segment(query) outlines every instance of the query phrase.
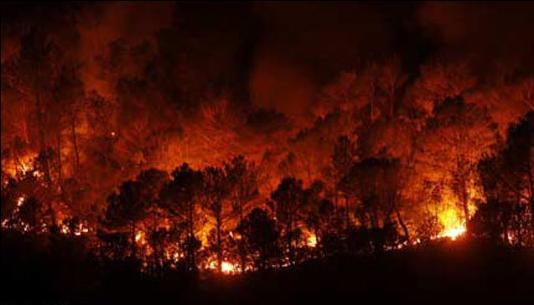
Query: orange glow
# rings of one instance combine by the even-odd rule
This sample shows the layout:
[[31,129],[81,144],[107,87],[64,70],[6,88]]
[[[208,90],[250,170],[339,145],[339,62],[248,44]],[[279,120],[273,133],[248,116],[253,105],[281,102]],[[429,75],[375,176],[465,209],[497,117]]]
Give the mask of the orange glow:
[[[235,274],[239,273],[240,271],[237,265],[231,262],[227,261],[223,261],[221,264],[221,272],[228,275]],[[215,259],[210,259],[206,267],[206,269],[210,270],[217,271],[217,263]]]
[[19,207],[23,204],[25,199],[24,196],[22,196],[18,198],[17,201],[17,207]]
[[447,208],[445,211],[441,212],[438,216],[440,222],[443,227],[443,229],[438,236],[442,238],[449,238],[455,240],[466,232],[465,220],[463,221],[459,213],[456,209],[452,208]]
[[145,242],[145,233],[142,231],[138,231],[135,235],[135,242],[139,244],[144,244]]
[[317,245],[317,239],[315,234],[311,234],[307,237],[306,241],[306,245],[311,248],[315,248]]
[[231,274],[235,273],[237,269],[234,264],[233,264],[229,262],[223,261],[221,265],[221,271],[226,274]]

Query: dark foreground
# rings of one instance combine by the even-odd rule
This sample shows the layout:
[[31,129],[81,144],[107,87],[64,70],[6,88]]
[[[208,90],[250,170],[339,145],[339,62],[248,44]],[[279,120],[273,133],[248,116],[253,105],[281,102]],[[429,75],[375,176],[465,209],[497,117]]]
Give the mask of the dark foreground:
[[422,304],[534,304],[534,249],[506,249],[465,242],[446,242],[422,248],[391,252],[369,257],[351,257],[343,256],[306,262],[296,267],[282,270],[231,277],[213,275],[196,278],[175,272],[170,272],[157,279],[149,278],[138,273],[126,264],[103,264],[82,255],[82,250],[63,242],[57,244],[52,252],[28,242],[24,243],[3,237],[1,253],[2,259],[2,275],[1,304],[231,304],[376,304],[380,302]]

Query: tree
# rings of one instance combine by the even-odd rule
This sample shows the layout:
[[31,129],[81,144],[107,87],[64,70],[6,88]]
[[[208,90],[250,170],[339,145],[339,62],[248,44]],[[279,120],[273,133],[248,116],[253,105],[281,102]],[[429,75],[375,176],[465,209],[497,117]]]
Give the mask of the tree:
[[222,169],[215,167],[207,167],[202,172],[202,181],[203,185],[202,192],[202,199],[204,207],[210,212],[215,220],[216,245],[215,250],[217,254],[217,267],[220,273],[222,270],[223,253],[222,244],[222,238],[221,234],[223,222],[223,211],[225,208],[225,203],[230,190],[230,186],[226,174]]
[[108,206],[106,210],[104,223],[109,227],[121,227],[125,226],[129,227],[131,253],[132,257],[136,257],[136,231],[138,222],[146,218],[148,214],[156,205],[160,191],[167,179],[167,173],[154,169],[150,169],[140,173],[135,180],[126,181],[120,186],[119,190],[108,197]]
[[[339,136],[335,144],[331,158],[332,162],[332,170],[331,170],[334,182],[334,203],[338,206],[338,198],[340,190],[340,181],[348,172],[357,159],[357,155],[354,143],[346,136]],[[345,196],[345,206],[344,211],[345,227],[348,227],[350,223],[349,212],[349,199],[348,192],[342,192]]]
[[361,204],[357,210],[358,217],[363,227],[370,225],[375,250],[381,250],[385,241],[396,242],[395,238],[389,238],[394,223],[391,218],[395,212],[397,219],[405,231],[406,238],[409,238],[407,229],[400,215],[399,205],[399,160],[395,159],[391,159],[367,158],[354,164],[350,171],[340,182],[340,188],[352,197],[359,200]]
[[232,202],[232,206],[239,218],[239,220],[243,220],[243,214],[246,209],[246,204],[248,203],[259,195],[257,176],[257,170],[255,164],[246,160],[244,156],[240,155],[231,159],[231,161],[224,164],[224,171],[230,185],[230,193],[229,197]]
[[458,199],[457,203],[463,214],[464,221],[466,224],[470,216],[469,205],[471,200],[470,189],[474,188],[477,180],[477,164],[482,157],[492,152],[497,139],[497,129],[488,116],[486,110],[476,105],[466,103],[460,98],[447,100],[434,109],[434,116],[427,121],[426,129],[422,132],[417,153],[416,162],[421,176],[427,177],[435,183],[443,182],[450,187]]
[[476,212],[470,220],[467,226],[469,233],[476,238],[488,240],[496,244],[500,244],[504,245],[509,243],[509,227],[511,215],[511,203],[501,202],[494,198],[490,198],[486,203],[479,206]]
[[314,181],[310,187],[304,190],[303,197],[305,213],[305,224],[312,230],[318,244],[322,244],[322,236],[328,231],[329,221],[332,215],[334,207],[330,201],[323,198],[324,194],[325,186],[322,181]]
[[[8,64],[6,70],[1,71],[8,73],[7,79],[9,79],[11,86],[21,93],[24,98],[34,102],[34,108],[37,126],[38,142],[40,152],[43,153],[48,149],[46,124],[47,125],[47,116],[52,114],[45,112],[50,102],[50,98],[47,94],[51,89],[55,75],[53,65],[55,62],[53,56],[56,46],[51,42],[50,38],[43,30],[36,27],[31,27],[30,31],[21,39],[21,47],[18,59],[14,62]],[[50,175],[49,156],[43,157],[43,169],[46,183],[51,184],[52,180]]]
[[108,197],[108,204],[105,216],[105,225],[111,227],[118,227],[129,226],[130,243],[130,255],[135,258],[136,254],[136,242],[135,238],[136,234],[136,225],[139,220],[145,216],[146,210],[146,203],[142,200],[141,191],[141,183],[137,181],[130,181],[125,182],[120,186],[119,191],[114,193]]
[[242,240],[240,242],[244,244],[243,249],[245,249],[247,255],[252,258],[258,269],[263,270],[269,267],[271,259],[278,253],[278,243],[279,233],[277,229],[276,223],[268,214],[264,209],[255,208],[242,220],[239,223],[236,230],[242,236]]
[[148,237],[148,241],[152,249],[153,267],[155,269],[159,268],[163,253],[160,247],[160,243],[164,243],[165,231],[159,228],[159,222],[163,216],[159,204],[159,195],[163,187],[169,180],[169,176],[167,172],[152,168],[143,171],[137,176],[137,180],[142,184],[142,193],[141,195],[147,207],[147,218],[150,217],[150,223],[145,223],[145,232]]
[[200,242],[195,236],[196,209],[202,190],[202,176],[200,172],[190,168],[188,164],[184,163],[172,172],[172,180],[165,184],[160,193],[160,205],[165,210],[178,222],[185,222],[187,227],[187,239],[185,243],[185,248],[187,256],[186,266],[189,271],[196,271],[197,266],[196,263],[195,254],[200,246]]
[[302,217],[304,199],[303,192],[302,181],[291,177],[285,177],[281,181],[276,190],[271,193],[271,198],[274,202],[274,208],[276,215],[278,221],[284,225],[284,233],[286,241],[286,250],[288,254],[289,264],[295,264],[294,241],[294,237],[297,232],[297,223]]
[[[534,217],[533,213],[534,207],[534,187],[533,178],[534,174],[533,157],[533,131],[534,114],[529,112],[521,122],[510,127],[507,140],[502,150],[498,151],[495,155],[486,157],[478,163],[478,170],[487,200],[486,204],[479,207],[477,218],[472,224],[472,228],[476,234],[488,237],[493,241],[500,240],[504,243],[512,242],[518,245],[526,245],[534,242]],[[494,231],[500,228],[501,231]]]
[[70,138],[73,150],[73,173],[76,173],[80,166],[79,147],[78,139],[76,131],[76,127],[78,123],[80,107],[83,100],[84,94],[83,84],[78,75],[78,67],[72,64],[72,65],[63,67],[59,73],[58,79],[54,86],[54,96],[60,107],[57,112],[62,114],[66,118],[68,127],[70,131]]
[[[234,211],[238,216],[239,221],[242,221],[244,216],[244,210],[246,210],[248,202],[259,196],[257,170],[255,164],[251,162],[247,162],[244,156],[240,155],[233,158],[229,163],[225,163],[224,168],[228,181],[230,184],[230,193],[229,197]],[[241,262],[242,271],[244,271],[245,263],[245,254],[240,246],[238,252]]]

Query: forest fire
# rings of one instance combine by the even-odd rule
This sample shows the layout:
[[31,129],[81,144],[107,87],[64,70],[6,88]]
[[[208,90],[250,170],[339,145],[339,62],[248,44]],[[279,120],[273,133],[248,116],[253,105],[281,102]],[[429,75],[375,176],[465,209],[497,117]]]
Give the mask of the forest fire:
[[[254,274],[298,272],[300,267],[342,258],[353,261],[430,249],[443,245],[487,245],[520,249],[534,247],[534,71],[531,6],[485,6],[481,14],[475,5],[416,3],[390,10],[392,4],[256,3],[212,7],[182,3],[112,3],[2,4],[2,29],[1,150],[2,154],[1,229],[15,252],[30,246],[44,260],[71,255],[75,265],[96,264],[99,275],[128,268],[141,278],[181,278],[231,280]],[[104,287],[104,279],[91,287]]]

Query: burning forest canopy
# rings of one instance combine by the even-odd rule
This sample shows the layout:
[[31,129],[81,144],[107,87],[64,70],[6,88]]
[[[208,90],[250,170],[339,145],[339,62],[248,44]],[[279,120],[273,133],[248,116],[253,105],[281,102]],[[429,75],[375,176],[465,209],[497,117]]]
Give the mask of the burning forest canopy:
[[422,3],[418,4],[324,3],[256,3],[222,4],[112,2],[108,3],[2,4],[1,67],[2,230],[40,235],[59,234],[85,239],[89,250],[107,258],[139,257],[148,271],[166,263],[191,269],[216,269],[226,273],[289,265],[303,260],[345,251],[358,253],[396,249],[447,237],[455,239],[466,234],[514,246],[533,246],[534,106],[534,6],[530,3]]

